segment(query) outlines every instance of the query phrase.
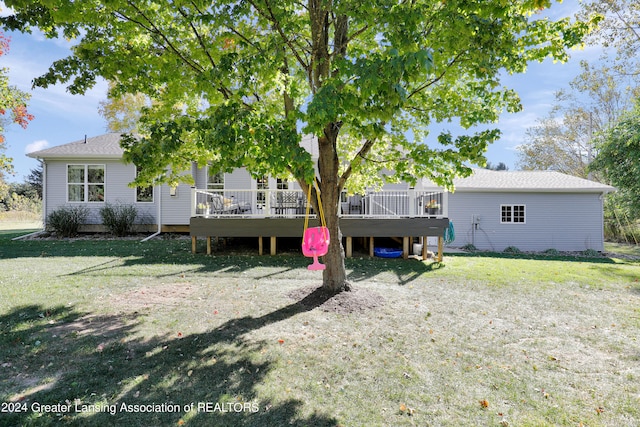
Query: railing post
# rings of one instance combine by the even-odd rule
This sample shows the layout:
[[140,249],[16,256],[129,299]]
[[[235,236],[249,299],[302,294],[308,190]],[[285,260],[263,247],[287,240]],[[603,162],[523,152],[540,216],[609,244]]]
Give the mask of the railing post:
[[271,208],[270,204],[271,200],[271,189],[265,189],[265,214],[266,216],[270,216],[271,214]]
[[409,201],[408,212],[409,216],[414,217],[415,217],[417,212],[416,207],[416,193],[415,189],[410,189],[408,192]]
[[196,192],[196,188],[197,187],[193,186],[191,188],[191,217],[195,217],[196,215]]
[[443,197],[442,208],[442,212],[443,216],[448,218],[449,216],[448,211],[449,207],[448,204],[449,196],[449,192],[446,190],[444,190]]

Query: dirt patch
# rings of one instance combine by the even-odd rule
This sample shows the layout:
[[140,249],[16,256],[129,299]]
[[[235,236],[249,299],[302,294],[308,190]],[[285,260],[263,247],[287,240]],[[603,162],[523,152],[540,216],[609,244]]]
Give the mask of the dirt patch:
[[360,287],[352,287],[350,291],[344,291],[336,294],[326,291],[322,287],[310,286],[305,286],[289,293],[288,296],[293,299],[299,301],[299,303],[309,309],[318,308],[325,312],[333,312],[341,314],[348,314],[356,312],[363,312],[383,306],[385,301],[384,297],[373,291]]
[[194,291],[193,286],[180,283],[174,283],[172,284],[166,284],[153,287],[141,287],[129,292],[114,296],[112,299],[118,307],[134,310],[158,305],[171,306],[179,306],[183,304],[190,298]]

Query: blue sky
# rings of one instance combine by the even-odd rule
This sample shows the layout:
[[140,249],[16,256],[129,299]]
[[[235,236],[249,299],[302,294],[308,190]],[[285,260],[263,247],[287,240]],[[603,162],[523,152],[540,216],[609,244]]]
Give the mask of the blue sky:
[[[10,83],[32,94],[28,109],[36,117],[25,130],[14,124],[6,129],[7,155],[13,158],[16,176],[6,178],[11,181],[21,182],[37,164],[36,160],[27,157],[25,153],[83,139],[85,135],[96,136],[106,132],[106,123],[98,113],[99,101],[106,99],[107,84],[103,81],[83,96],[75,96],[68,93],[63,85],[42,89],[30,89],[34,78],[44,74],[53,61],[68,56],[70,44],[63,40],[49,41],[39,34],[25,35],[18,33],[9,33],[11,41],[9,54],[0,57],[0,67],[9,67]],[[522,98],[523,110],[516,114],[503,114],[496,126],[502,130],[502,138],[488,149],[487,158],[493,165],[503,161],[512,170],[516,170],[517,156],[516,147],[523,142],[526,129],[534,125],[537,119],[545,116],[553,105],[555,91],[568,87],[568,83],[579,73],[579,62],[584,59],[595,60],[600,56],[600,48],[588,47],[583,50],[570,51],[571,59],[566,63],[554,63],[549,60],[542,63],[532,63],[525,74],[503,77],[503,84],[516,90]],[[574,14],[578,9],[578,0],[567,0],[560,4],[554,4],[547,14],[553,19]],[[0,13],[7,13],[4,4],[0,0]]]

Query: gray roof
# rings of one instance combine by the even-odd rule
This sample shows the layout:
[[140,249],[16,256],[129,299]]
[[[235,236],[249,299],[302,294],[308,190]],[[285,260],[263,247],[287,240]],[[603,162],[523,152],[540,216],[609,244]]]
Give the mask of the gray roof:
[[614,187],[554,171],[497,171],[482,169],[474,169],[473,175],[465,178],[455,178],[454,183],[457,192],[512,192],[570,192],[599,193],[616,191]]
[[[120,146],[121,133],[110,133],[89,138],[81,140],[26,154],[30,157],[46,159],[53,158],[109,158],[120,159],[123,155],[123,150]],[[313,159],[318,159],[318,147],[317,138],[311,135],[303,135],[300,145],[304,148],[311,154]]]
[[123,155],[123,150],[120,146],[121,133],[110,133],[99,136],[88,138],[50,148],[29,153],[27,156],[34,158],[48,159],[51,158],[69,159],[80,158],[103,158],[121,159]]
[[[588,180],[552,171],[496,171],[484,169],[474,169],[473,174],[466,178],[455,178],[454,183],[457,192],[568,192],[599,193],[615,191],[614,187]],[[123,150],[120,146],[120,133],[110,133],[85,139],[34,152],[28,154],[29,157],[47,159],[86,159],[90,158],[103,159],[121,159],[123,155]],[[313,158],[318,158],[318,149],[317,138],[307,135],[302,138],[301,145],[311,153]]]

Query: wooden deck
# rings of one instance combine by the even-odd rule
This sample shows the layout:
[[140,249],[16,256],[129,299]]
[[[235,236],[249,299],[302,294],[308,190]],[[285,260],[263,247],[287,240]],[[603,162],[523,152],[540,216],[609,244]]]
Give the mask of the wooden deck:
[[[369,254],[373,256],[374,241],[376,237],[402,238],[404,258],[408,258],[411,237],[424,237],[425,243],[427,237],[438,237],[438,261],[442,261],[443,239],[445,231],[449,225],[449,218],[428,218],[424,217],[408,218],[358,218],[342,217],[340,221],[340,226],[343,236],[346,240],[346,257],[352,257],[352,238],[368,238]],[[271,238],[270,254],[275,255],[276,241],[277,237],[302,237],[304,225],[304,218],[217,218],[191,217],[190,222],[190,233],[192,240],[192,252],[196,252],[197,237],[205,237],[207,241],[207,253],[211,255],[211,237],[258,237],[259,254],[263,254],[263,237]],[[423,246],[422,258],[427,259],[427,244]],[[318,222],[311,220],[309,226],[316,226]]]

